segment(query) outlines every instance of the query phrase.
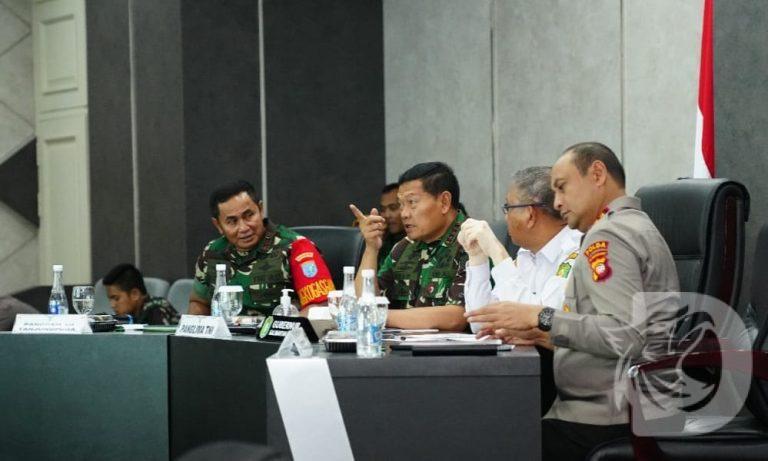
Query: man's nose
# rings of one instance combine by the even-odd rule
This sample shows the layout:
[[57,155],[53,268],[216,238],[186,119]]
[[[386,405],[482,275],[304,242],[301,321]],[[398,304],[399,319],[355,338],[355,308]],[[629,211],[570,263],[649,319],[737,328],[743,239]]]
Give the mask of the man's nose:
[[556,194],[554,200],[554,208],[559,211],[561,209],[562,205],[562,200],[560,194]]

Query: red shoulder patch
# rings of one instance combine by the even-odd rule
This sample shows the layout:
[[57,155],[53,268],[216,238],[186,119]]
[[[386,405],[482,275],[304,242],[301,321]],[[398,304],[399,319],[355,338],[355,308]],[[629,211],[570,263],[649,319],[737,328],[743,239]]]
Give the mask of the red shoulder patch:
[[301,238],[291,243],[291,253],[290,266],[295,290],[298,295],[302,308],[310,304],[326,302],[327,295],[334,287],[328,267],[317,249],[309,239]]
[[612,270],[609,264],[608,251],[608,241],[597,241],[589,245],[584,254],[587,259],[591,269],[593,281],[597,282],[606,280],[611,276]]

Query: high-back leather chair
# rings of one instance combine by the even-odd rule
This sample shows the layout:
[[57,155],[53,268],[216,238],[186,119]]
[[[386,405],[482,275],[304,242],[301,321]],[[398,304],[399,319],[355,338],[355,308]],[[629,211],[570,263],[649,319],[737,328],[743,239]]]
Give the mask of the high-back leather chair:
[[291,228],[296,232],[310,239],[320,251],[330,271],[335,287],[340,290],[343,286],[343,266],[356,266],[360,260],[363,241],[359,229],[352,227],[328,226],[302,226]]
[[[768,284],[768,271],[755,271],[752,283],[750,302],[757,315],[758,332],[750,350],[705,351],[699,354],[697,367],[706,367],[711,370],[724,367],[722,355],[732,355],[737,358],[728,361],[732,364],[743,362],[750,357],[752,361],[752,380],[746,406],[750,413],[735,417],[723,427],[713,432],[701,434],[694,434],[684,428],[676,435],[652,438],[625,438],[611,441],[596,447],[588,457],[589,461],[612,461],[641,459],[654,460],[722,460],[731,459],[743,461],[768,459],[768,316],[764,315],[768,310],[768,297],[764,293]],[[760,261],[768,256],[768,226],[763,226],[758,236],[756,249],[755,260]],[[680,366],[681,360],[678,356],[667,359],[674,366]],[[638,367],[638,375],[643,373],[644,368],[659,364],[652,362]],[[707,427],[707,416],[700,416],[696,419],[702,426]],[[729,386],[721,386],[717,392],[728,392]],[[682,366],[692,366],[684,361]]]
[[636,194],[641,200],[643,210],[647,213],[669,245],[677,267],[681,291],[703,293],[717,298],[731,306],[736,306],[738,302],[743,268],[745,233],[745,226],[749,213],[749,193],[742,184],[726,179],[691,179],[685,178],[672,182],[642,187]]

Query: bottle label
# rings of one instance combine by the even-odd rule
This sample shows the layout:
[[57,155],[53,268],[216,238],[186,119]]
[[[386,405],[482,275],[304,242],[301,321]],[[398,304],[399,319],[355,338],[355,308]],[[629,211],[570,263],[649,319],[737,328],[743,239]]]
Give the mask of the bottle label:
[[369,332],[370,336],[369,340],[371,346],[377,346],[381,345],[382,341],[382,332],[380,327],[376,324],[371,324],[369,327]]
[[48,306],[48,312],[49,314],[58,315],[60,310],[60,303],[57,302],[52,300],[53,301],[49,301]]

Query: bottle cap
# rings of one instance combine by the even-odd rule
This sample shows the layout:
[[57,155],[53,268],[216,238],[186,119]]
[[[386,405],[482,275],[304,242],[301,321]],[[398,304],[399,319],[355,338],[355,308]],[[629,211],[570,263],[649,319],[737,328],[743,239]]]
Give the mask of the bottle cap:
[[63,271],[63,265],[52,265],[53,271],[59,272]]
[[218,271],[225,271],[226,269],[226,265],[224,264],[216,264],[215,268],[217,272]]
[[355,267],[353,266],[344,266],[343,269],[343,273],[346,274],[354,274],[355,272]]
[[372,269],[365,269],[362,272],[362,276],[365,278],[369,278],[367,277],[373,278],[375,275],[375,271]]

